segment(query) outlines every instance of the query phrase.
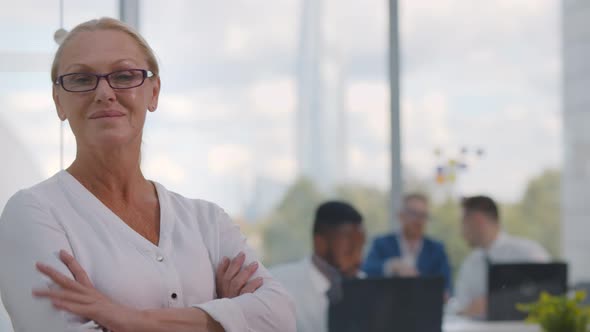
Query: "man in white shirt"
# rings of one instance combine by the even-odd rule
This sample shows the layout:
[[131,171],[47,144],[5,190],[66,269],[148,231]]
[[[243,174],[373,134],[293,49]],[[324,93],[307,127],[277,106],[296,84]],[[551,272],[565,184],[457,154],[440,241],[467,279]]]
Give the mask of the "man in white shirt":
[[491,198],[483,196],[475,196],[464,199],[463,204],[462,233],[467,243],[474,249],[469,256],[465,259],[460,268],[456,282],[456,291],[455,296],[449,304],[447,309],[449,313],[463,315],[474,318],[483,318],[487,310],[487,272],[489,263],[546,262],[551,258],[543,247],[534,241],[509,235],[501,230],[498,208],[496,204]]
[[278,266],[270,270],[271,274],[290,292],[295,303],[297,326],[297,332],[324,332],[328,330],[328,309],[330,301],[336,301],[341,295],[340,285],[342,278],[352,278],[360,276],[360,269],[362,258],[362,252],[365,241],[365,232],[362,222],[362,217],[358,211],[348,203],[333,201],[320,205],[316,212],[313,230],[313,253],[311,257],[307,257],[300,261]]

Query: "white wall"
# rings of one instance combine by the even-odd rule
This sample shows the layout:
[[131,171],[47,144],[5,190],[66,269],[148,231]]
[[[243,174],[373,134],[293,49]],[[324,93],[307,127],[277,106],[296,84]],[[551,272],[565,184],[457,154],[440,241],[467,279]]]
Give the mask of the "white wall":
[[563,76],[564,82],[563,99],[564,165],[562,179],[562,244],[564,257],[570,264],[570,280],[575,283],[581,281],[590,281],[590,261],[587,256],[590,251],[590,134],[589,128],[590,120],[590,54],[590,3],[586,0],[564,0],[562,21],[563,33]]

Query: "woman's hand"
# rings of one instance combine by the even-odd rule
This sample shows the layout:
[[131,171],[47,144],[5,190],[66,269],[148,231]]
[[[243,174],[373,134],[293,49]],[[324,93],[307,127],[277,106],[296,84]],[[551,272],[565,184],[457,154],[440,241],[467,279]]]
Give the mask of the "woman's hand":
[[218,298],[233,298],[246,293],[252,293],[262,286],[263,282],[263,278],[259,277],[249,281],[250,277],[258,270],[258,263],[254,262],[243,268],[242,267],[245,261],[245,253],[240,253],[231,261],[226,257],[223,258],[221,263],[218,265],[216,273],[216,289]]
[[38,297],[48,298],[57,309],[63,310],[94,321],[107,329],[114,331],[125,331],[124,325],[134,321],[134,319],[139,319],[141,314],[139,311],[117,304],[95,289],[87,274],[77,261],[70,254],[62,249],[59,254],[60,259],[68,268],[74,276],[74,280],[68,277],[51,267],[40,263],[36,264],[37,269],[62,288],[60,289],[34,289],[32,294]]
[[[68,267],[74,278],[72,279],[51,267],[40,263],[36,264],[38,270],[52,280],[61,289],[37,289],[33,291],[33,295],[44,298],[48,298],[56,308],[94,321],[108,330],[118,332],[139,330],[144,331],[165,331],[170,330],[167,326],[173,326],[176,331],[192,330],[198,326],[202,326],[211,331],[223,331],[223,328],[206,313],[196,308],[139,311],[116,303],[100,292],[94,287],[87,274],[73,256],[62,250],[59,255],[61,261]],[[218,298],[231,298],[256,291],[263,284],[263,278],[258,278],[248,281],[258,268],[258,263],[255,262],[243,268],[245,256],[242,252],[232,260],[225,258],[217,268],[216,277],[216,285]]]

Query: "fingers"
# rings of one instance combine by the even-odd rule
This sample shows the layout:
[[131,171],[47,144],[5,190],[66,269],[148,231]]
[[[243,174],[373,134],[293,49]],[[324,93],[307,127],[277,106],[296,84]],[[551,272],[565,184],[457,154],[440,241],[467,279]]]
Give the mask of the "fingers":
[[92,319],[92,313],[89,306],[61,300],[52,300],[52,304],[56,309],[69,312],[75,315]]
[[60,250],[59,256],[62,261],[68,268],[73,275],[75,280],[85,286],[93,288],[93,284],[85,271],[79,263],[75,259],[75,258],[64,250]]
[[74,280],[69,278],[60,272],[53,268],[47,265],[41,263],[37,263],[36,267],[38,271],[47,276],[54,282],[58,285],[65,289],[75,290],[80,292],[84,290],[84,286]]
[[245,259],[245,253],[241,252],[232,260],[228,267],[224,276],[224,281],[228,281],[232,280],[241,269],[244,263]]
[[220,264],[219,263],[216,272],[216,279],[218,284],[222,282],[226,272],[229,266],[230,262],[229,258],[225,257],[224,256]]
[[253,262],[244,267],[244,263],[246,258],[245,253],[241,252],[231,260],[228,258],[224,257],[216,270],[216,276],[217,286],[216,284],[217,295],[221,298],[233,298],[245,293],[251,293],[258,289],[262,284],[263,280],[250,280],[259,267],[259,262]]
[[69,302],[81,304],[88,304],[93,302],[92,298],[89,297],[76,292],[70,291],[59,290],[49,289],[37,289],[33,291],[33,295],[37,297],[43,297],[48,298],[52,301],[58,300],[64,302]]
[[243,269],[231,280],[230,285],[230,293],[236,296],[240,294],[241,289],[245,286],[248,281],[258,268],[258,262],[253,262],[247,266]]
[[240,294],[241,295],[255,292],[255,291],[263,285],[263,278],[261,277],[257,277],[249,282],[241,289]]

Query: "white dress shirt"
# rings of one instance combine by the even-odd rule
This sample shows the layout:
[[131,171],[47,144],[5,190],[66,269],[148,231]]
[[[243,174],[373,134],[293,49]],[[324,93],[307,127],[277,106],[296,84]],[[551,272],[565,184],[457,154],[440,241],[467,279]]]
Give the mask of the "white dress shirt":
[[0,219],[0,293],[16,332],[25,331],[87,331],[90,322],[54,309],[48,299],[36,299],[30,294],[33,288],[53,286],[35,269],[34,262],[44,262],[71,276],[69,271],[57,256],[60,248],[72,253],[88,274],[97,289],[116,302],[139,309],[198,307],[207,312],[229,332],[246,331],[269,332],[295,330],[294,308],[286,291],[261,264],[254,277],[264,277],[264,285],[255,292],[230,299],[216,299],[215,270],[223,256],[233,258],[242,250],[246,255],[246,264],[258,260],[238,228],[221,208],[209,202],[186,198],[165,189],[162,185],[155,183],[160,207],[160,238],[157,246],[133,230],[66,171],[61,171],[49,179],[31,188],[19,191],[8,202]]
[[550,257],[546,250],[542,246],[535,242],[530,240],[509,235],[501,231],[494,242],[488,250],[480,249],[473,250],[462,263],[456,280],[455,297],[451,299],[447,307],[448,312],[452,314],[457,314],[465,309],[476,299],[486,295],[487,291],[487,274],[488,266],[487,257],[491,263],[543,262],[549,261]]
[[8,314],[6,312],[4,307],[0,301],[0,331],[5,332],[12,332],[13,330]]
[[384,276],[389,277],[398,276],[401,271],[406,271],[407,274],[410,270],[417,274],[417,261],[423,246],[423,239],[420,240],[412,246],[401,233],[396,235],[400,249],[400,257],[393,257],[386,260],[383,265],[383,272]]
[[311,257],[296,262],[277,266],[270,269],[271,274],[289,291],[295,303],[297,326],[297,332],[325,332],[329,329],[327,320],[329,304],[328,298],[326,294],[331,285],[329,281],[318,269],[313,263]]

